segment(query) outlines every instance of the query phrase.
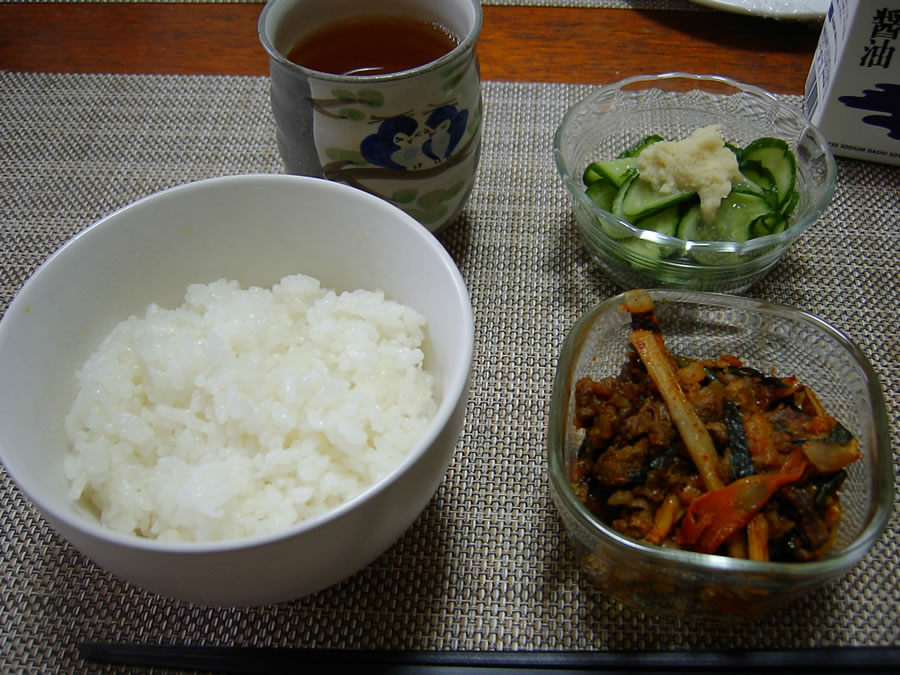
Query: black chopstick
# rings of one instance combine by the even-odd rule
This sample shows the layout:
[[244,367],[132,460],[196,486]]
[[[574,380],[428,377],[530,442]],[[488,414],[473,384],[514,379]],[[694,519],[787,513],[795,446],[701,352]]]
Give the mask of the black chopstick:
[[838,647],[779,650],[655,651],[470,651],[360,650],[313,649],[284,647],[229,647],[155,644],[125,644],[82,642],[77,646],[84,659],[100,663],[169,669],[235,673],[298,672],[302,669],[345,666],[365,666],[365,673],[406,673],[532,671],[551,673],[594,671],[638,673],[757,672],[782,672],[849,673],[900,672],[900,648],[884,647]]

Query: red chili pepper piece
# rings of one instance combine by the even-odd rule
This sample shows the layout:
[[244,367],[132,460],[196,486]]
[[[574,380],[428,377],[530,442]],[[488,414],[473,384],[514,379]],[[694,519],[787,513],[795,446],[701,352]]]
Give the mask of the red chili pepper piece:
[[808,463],[804,454],[799,448],[789,456],[779,472],[754,475],[734,481],[722,488],[705,493],[692,502],[685,513],[675,538],[677,544],[705,553],[714,553],[733,533],[742,529],[780,487],[800,479]]

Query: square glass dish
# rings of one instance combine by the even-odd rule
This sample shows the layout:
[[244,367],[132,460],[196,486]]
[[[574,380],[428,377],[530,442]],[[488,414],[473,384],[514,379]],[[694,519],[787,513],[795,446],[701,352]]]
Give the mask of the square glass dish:
[[858,439],[861,458],[847,468],[848,475],[839,493],[844,512],[833,549],[823,559],[810,562],[763,562],[654,545],[625,536],[593,515],[576,495],[574,465],[585,434],[574,423],[574,387],[581,377],[596,379],[618,375],[626,358],[631,328],[631,316],[623,310],[623,294],[595,306],[575,323],[562,348],[552,394],[547,443],[547,459],[552,496],[585,577],[611,597],[644,612],[712,620],[756,617],[835,580],[859,562],[884,531],[892,509],[894,472],[886,409],[878,378],[864,355],[844,334],[806,312],[744,298],[710,293],[662,289],[650,291],[666,346],[673,355],[714,359],[728,353],[761,372],[783,376],[795,375],[815,391],[828,413],[836,418]]

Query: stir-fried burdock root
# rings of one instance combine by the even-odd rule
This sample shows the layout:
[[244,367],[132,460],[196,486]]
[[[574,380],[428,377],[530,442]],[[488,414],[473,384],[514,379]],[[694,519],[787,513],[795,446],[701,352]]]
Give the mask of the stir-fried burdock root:
[[833,544],[841,513],[837,490],[845,474],[844,468],[859,457],[858,442],[833,418],[828,416],[815,394],[794,377],[780,378],[747,367],[731,354],[707,361],[676,358],[667,350],[651,298],[644,290],[625,293],[624,310],[630,313],[632,322],[626,361],[618,377],[579,380],[575,388],[575,425],[586,432],[575,469],[573,486],[582,502],[603,521],[628,535],[654,544],[763,560],[811,560],[821,558]]

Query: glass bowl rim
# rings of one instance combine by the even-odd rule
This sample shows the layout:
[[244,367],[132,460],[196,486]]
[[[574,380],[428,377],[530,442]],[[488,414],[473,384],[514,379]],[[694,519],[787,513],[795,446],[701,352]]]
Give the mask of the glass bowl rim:
[[867,358],[847,334],[811,313],[785,305],[714,292],[668,289],[648,289],[654,303],[675,302],[697,306],[705,305],[723,308],[738,308],[789,317],[812,326],[837,342],[850,354],[865,374],[872,409],[878,465],[884,464],[892,469],[874,474],[872,482],[877,486],[863,528],[845,548],[829,553],[823,560],[806,562],[761,562],[649,545],[621,534],[592,515],[576,496],[570,485],[564,457],[569,408],[562,409],[560,401],[569,399],[569,366],[574,363],[584,330],[602,314],[618,312],[624,300],[623,292],[595,305],[582,315],[568,331],[558,358],[550,405],[548,430],[545,446],[550,486],[558,509],[577,521],[578,526],[622,555],[636,556],[644,564],[662,564],[696,573],[734,574],[801,579],[831,576],[858,563],[886,530],[893,507],[893,460],[886,406],[879,378]]
[[[556,168],[564,184],[578,204],[594,217],[614,224],[624,235],[638,238],[685,251],[694,250],[743,254],[774,246],[784,246],[796,239],[819,219],[832,202],[837,180],[837,165],[829,143],[822,132],[800,111],[779,99],[772,93],[758,86],[744,83],[722,75],[701,74],[673,71],[662,73],[631,76],[609,84],[596,87],[566,110],[553,138],[553,152]],[[752,94],[803,122],[805,129],[822,150],[825,163],[825,186],[823,195],[811,211],[781,232],[753,238],[743,242],[689,240],[639,228],[598,207],[587,195],[582,183],[566,164],[562,149],[562,140],[571,122],[590,102],[611,91],[620,90],[633,84],[658,82],[679,79],[699,83],[715,83],[733,88],[736,94],[742,92]],[[732,268],[753,261],[751,260],[728,264]],[[599,228],[601,237],[612,239]]]

